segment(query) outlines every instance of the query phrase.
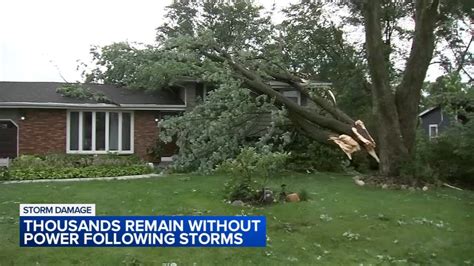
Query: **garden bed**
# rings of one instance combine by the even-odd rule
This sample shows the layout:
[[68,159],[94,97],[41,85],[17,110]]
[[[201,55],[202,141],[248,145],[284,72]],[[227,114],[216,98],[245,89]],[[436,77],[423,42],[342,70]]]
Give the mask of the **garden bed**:
[[47,179],[93,178],[94,177],[111,177],[137,175],[149,174],[154,172],[154,170],[136,157],[130,156],[107,155],[99,156],[65,155],[61,155],[33,156],[28,155],[21,156],[14,160],[9,168],[3,168],[0,172],[0,180],[24,180]]

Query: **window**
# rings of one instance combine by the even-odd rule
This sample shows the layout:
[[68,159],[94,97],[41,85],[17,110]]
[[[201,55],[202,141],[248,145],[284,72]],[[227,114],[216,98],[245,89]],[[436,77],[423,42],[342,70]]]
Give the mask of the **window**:
[[95,118],[96,124],[96,134],[95,139],[96,147],[96,151],[105,151],[106,149],[106,113],[104,112],[96,112],[96,120]]
[[283,91],[283,96],[284,96],[289,99],[293,101],[299,105],[301,105],[301,95],[299,91]]
[[430,139],[433,138],[439,137],[438,136],[438,125],[436,124],[430,124],[429,127],[429,135]]
[[68,114],[67,149],[67,153],[87,153],[91,154],[112,152],[123,153],[133,153],[133,113],[129,112],[115,112],[93,111],[70,111]]

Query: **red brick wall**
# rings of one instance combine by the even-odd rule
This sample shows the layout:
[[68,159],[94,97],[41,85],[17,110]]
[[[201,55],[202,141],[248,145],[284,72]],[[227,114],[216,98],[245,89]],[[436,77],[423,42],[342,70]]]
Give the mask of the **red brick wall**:
[[[19,154],[36,154],[61,153],[66,153],[67,110],[41,109],[23,109],[25,120],[19,121]],[[134,146],[135,154],[144,159],[149,160],[148,149],[154,145],[158,135],[157,123],[155,121],[155,112],[151,111],[134,111]]]
[[135,154],[142,158],[148,160],[152,160],[148,155],[148,149],[152,148],[157,140],[158,134],[158,130],[157,123],[155,120],[155,116],[156,112],[150,111],[134,111],[134,150]]
[[25,120],[19,120],[19,154],[36,154],[59,153],[66,153],[66,120],[67,114],[66,110],[42,109],[24,109],[22,114],[25,118]]

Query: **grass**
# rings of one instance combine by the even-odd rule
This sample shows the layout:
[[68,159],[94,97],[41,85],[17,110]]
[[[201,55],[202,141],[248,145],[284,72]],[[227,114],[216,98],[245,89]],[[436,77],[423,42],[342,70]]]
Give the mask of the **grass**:
[[[72,264],[83,265],[163,265],[174,262],[180,265],[207,265],[211,264],[238,265],[256,264],[261,265],[313,264],[336,265],[409,263],[414,264],[462,265],[474,263],[474,193],[470,191],[458,191],[447,189],[438,189],[426,191],[394,191],[355,186],[349,176],[329,174],[304,175],[288,174],[288,176],[272,179],[275,188],[284,182],[291,191],[307,190],[310,200],[306,202],[279,204],[263,208],[235,207],[223,202],[221,188],[227,178],[220,176],[198,176],[176,175],[155,179],[111,181],[72,182],[0,185],[0,265],[68,265]],[[18,203],[96,203],[97,215],[174,215],[178,214],[195,215],[265,215],[267,219],[267,231],[268,239],[266,248],[20,248],[18,242]]]

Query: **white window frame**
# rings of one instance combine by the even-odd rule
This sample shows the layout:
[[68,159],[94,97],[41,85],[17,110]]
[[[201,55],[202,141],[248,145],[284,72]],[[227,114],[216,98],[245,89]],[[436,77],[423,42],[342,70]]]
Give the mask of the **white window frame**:
[[298,91],[294,90],[290,90],[288,91],[283,91],[283,96],[286,97],[297,98],[297,104],[300,105],[301,105],[301,93]]
[[[134,111],[112,110],[68,110],[67,115],[66,153],[71,154],[134,154]],[[105,121],[105,150],[96,150],[96,112],[103,112],[106,114]],[[82,136],[83,128],[83,112],[92,112],[92,139],[91,137],[92,145],[91,150],[83,150],[83,140]],[[118,120],[118,150],[109,150],[109,121],[110,113],[119,113]],[[79,114],[78,150],[70,150],[70,116],[71,112],[78,112]],[[122,113],[130,113],[130,150],[122,150]]]
[[[433,138],[434,138],[438,137],[439,133],[439,129],[438,124],[429,124],[429,133],[428,131],[430,139]],[[433,128],[437,129],[435,130],[436,134],[435,136],[432,136],[432,128]]]

